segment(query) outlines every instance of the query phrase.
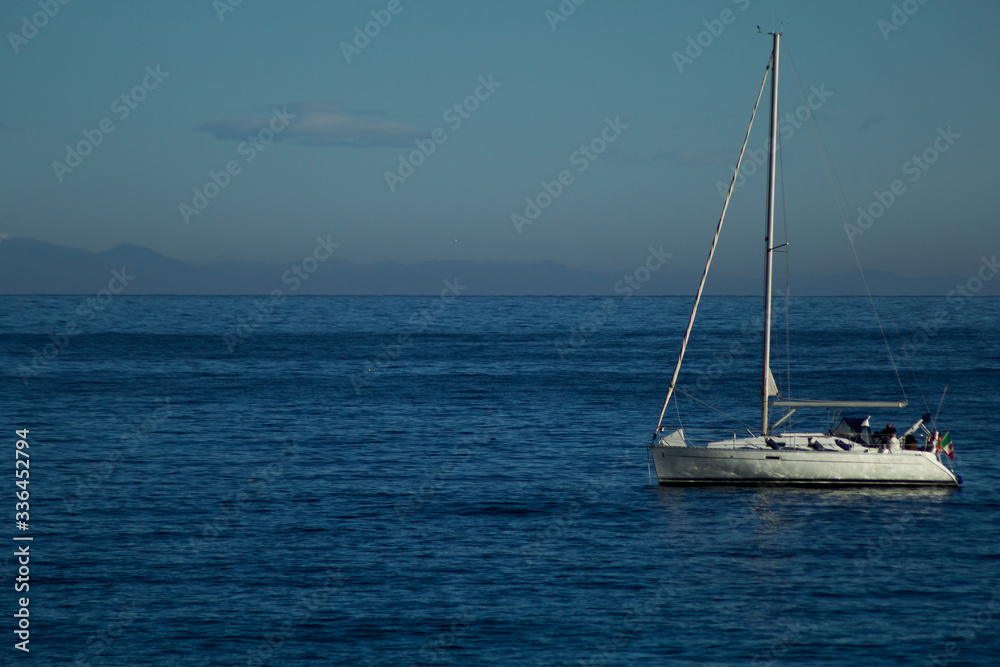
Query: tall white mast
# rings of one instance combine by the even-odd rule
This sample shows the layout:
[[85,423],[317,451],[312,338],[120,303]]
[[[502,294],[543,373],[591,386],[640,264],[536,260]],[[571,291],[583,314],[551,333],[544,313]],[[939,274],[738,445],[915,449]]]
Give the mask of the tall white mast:
[[778,85],[780,32],[773,32],[772,70],[771,113],[769,148],[768,189],[765,241],[764,321],[762,380],[761,384],[762,406],[761,431],[763,436],[768,433],[769,425],[770,347],[771,327],[772,267],[775,185],[776,150],[778,123]]

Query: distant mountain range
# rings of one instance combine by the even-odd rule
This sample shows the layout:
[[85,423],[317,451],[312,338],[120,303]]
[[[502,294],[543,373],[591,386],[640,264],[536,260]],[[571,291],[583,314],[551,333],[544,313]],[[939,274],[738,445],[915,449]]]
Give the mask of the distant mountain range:
[[[605,273],[571,268],[555,262],[516,263],[456,261],[430,261],[411,265],[389,262],[362,265],[333,257],[295,268],[298,263],[278,264],[227,261],[203,265],[189,264],[136,245],[120,245],[106,252],[94,253],[75,248],[54,245],[27,238],[11,238],[0,241],[0,295],[57,294],[94,294],[103,289],[130,295],[263,295],[279,289],[284,294],[321,295],[435,295],[446,289],[444,281],[459,280],[461,295],[609,295],[624,294],[624,273]],[[882,271],[870,271],[867,279],[877,295],[945,295],[969,277],[951,276],[908,278]],[[801,295],[864,295],[864,286],[857,272],[817,280],[797,281],[791,293]],[[654,274],[635,295],[692,295],[699,277],[666,270]],[[761,294],[759,277],[712,275],[707,294]],[[980,294],[1000,295],[1000,280],[987,282]]]

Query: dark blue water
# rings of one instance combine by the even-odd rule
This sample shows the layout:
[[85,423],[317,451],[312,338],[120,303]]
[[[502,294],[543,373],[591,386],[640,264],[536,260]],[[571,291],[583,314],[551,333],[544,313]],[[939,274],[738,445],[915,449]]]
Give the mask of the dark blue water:
[[[253,298],[121,297],[96,309],[80,297],[6,297],[0,324],[2,451],[7,451],[5,539],[30,534],[30,655],[15,650],[16,562],[4,553],[0,663],[48,665],[514,665],[756,665],[995,664],[1000,650],[1000,470],[996,464],[1000,358],[1000,299],[976,297],[958,307],[933,298],[879,301],[911,408],[872,418],[906,425],[937,406],[945,385],[949,387],[937,423],[953,433],[961,490],[660,489],[648,486],[646,452],[691,303],[687,298],[297,298],[274,304]],[[775,373],[797,398],[899,398],[900,390],[866,299],[814,298],[791,301],[790,366],[786,366],[783,308],[775,326]],[[758,421],[759,299],[707,298],[680,382],[687,392],[749,423]],[[30,531],[14,528],[14,430],[30,428]],[[684,423],[742,429],[683,395],[678,409]]]

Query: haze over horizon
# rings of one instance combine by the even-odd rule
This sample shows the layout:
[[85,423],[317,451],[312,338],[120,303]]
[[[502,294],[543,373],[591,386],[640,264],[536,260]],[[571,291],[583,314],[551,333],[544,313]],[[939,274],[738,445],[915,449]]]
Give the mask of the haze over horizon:
[[[125,244],[138,245],[191,264],[227,260],[283,263],[309,254],[319,236],[337,241],[337,258],[356,263],[453,261],[558,263],[585,271],[618,271],[643,265],[652,246],[668,252],[671,273],[697,279],[721,208],[720,183],[728,184],[769,53],[772,16],[783,26],[781,131],[784,196],[778,205],[778,239],[784,243],[784,208],[792,279],[815,280],[853,270],[855,262],[809,119],[815,117],[855,223],[859,206],[873,213],[869,226],[854,235],[865,268],[909,277],[970,276],[1000,248],[992,180],[998,137],[996,122],[999,5],[992,2],[775,2],[724,0],[687,6],[639,0],[626,6],[592,1],[418,3],[400,0],[330,5],[312,0],[286,4],[222,0],[172,4],[16,0],[0,8],[6,42],[2,68],[9,92],[0,103],[0,139],[7,158],[1,168],[7,188],[0,234],[100,252]],[[754,161],[766,142],[767,114],[762,112],[750,140],[746,183],[736,190],[714,266],[731,275],[759,276],[766,176]]]

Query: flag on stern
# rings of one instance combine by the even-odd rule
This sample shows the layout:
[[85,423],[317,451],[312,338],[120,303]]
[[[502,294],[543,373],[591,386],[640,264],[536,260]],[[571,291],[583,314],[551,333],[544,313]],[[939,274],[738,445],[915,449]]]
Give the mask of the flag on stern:
[[950,436],[950,431],[945,433],[945,434],[940,441],[939,446],[942,451],[948,455],[951,460],[954,460],[954,454],[953,445]]

